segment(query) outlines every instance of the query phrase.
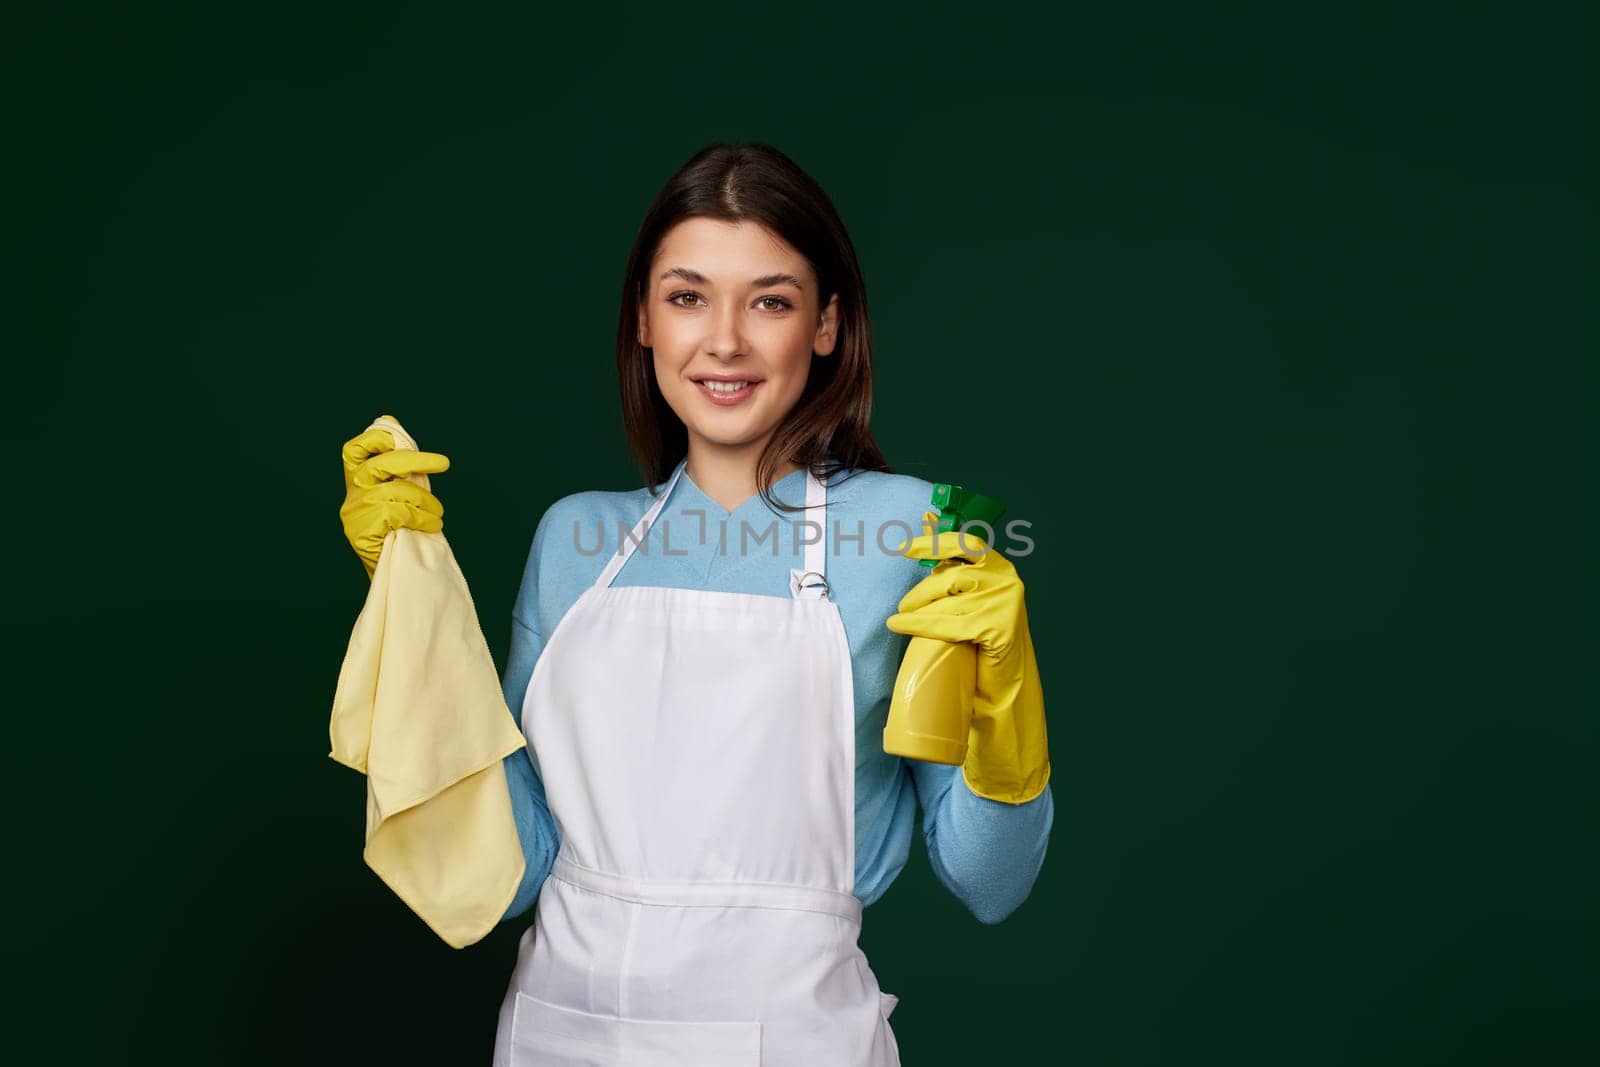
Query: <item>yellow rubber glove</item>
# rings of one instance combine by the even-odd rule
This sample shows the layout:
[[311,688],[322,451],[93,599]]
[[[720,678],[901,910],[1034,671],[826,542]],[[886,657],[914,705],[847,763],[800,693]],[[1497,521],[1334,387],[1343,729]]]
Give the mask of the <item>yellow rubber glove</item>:
[[[340,670],[329,727],[331,758],[367,776],[366,842],[361,855],[374,872],[447,943],[458,948],[481,939],[495,927],[518,890],[525,867],[505,775],[504,758],[526,742],[505,702],[500,677],[482,633],[466,580],[443,533],[401,528],[389,533]],[[416,457],[416,442],[397,420],[384,416],[370,426]]]
[[448,470],[449,458],[438,453],[396,449],[392,432],[380,429],[371,429],[345,443],[342,450],[346,497],[339,511],[346,538],[361,560],[369,578],[373,577],[386,535],[392,530],[407,528],[430,533],[442,532],[443,505],[428,489],[426,474]]
[[[1023,804],[1044,792],[1050,773],[1044,705],[1036,658],[1029,631],[1021,581],[1009,559],[972,533],[928,532],[900,545],[906,558],[943,560],[904,596],[885,624],[893,632],[948,642],[971,642],[979,647],[974,711],[962,776],[976,795],[1011,804]],[[925,524],[937,523],[938,515],[929,511],[924,517]]]

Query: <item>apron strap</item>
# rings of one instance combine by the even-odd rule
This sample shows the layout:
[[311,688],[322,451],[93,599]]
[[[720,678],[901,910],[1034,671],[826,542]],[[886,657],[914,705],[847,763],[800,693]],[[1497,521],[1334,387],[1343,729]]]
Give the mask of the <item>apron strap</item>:
[[596,589],[608,587],[645,537],[670,496],[686,466],[686,458],[681,460],[668,480],[664,489],[624,539],[595,582]]
[[[806,473],[806,509],[803,529],[805,538],[816,538],[805,545],[803,569],[791,569],[790,594],[797,599],[827,599],[829,591],[826,576],[827,524],[826,519],[826,485],[808,469]],[[680,461],[660,494],[623,540],[594,583],[595,588],[607,588],[648,534],[686,468],[687,458]]]
[[552,862],[551,877],[589,891],[641,904],[676,907],[731,907],[810,911],[832,915],[860,925],[864,905],[852,894],[809,885],[710,881],[680,882],[642,881],[588,868],[574,862],[563,849]]
[[796,521],[796,535],[808,538],[815,536],[816,540],[805,544],[803,569],[790,569],[790,594],[797,599],[828,599],[829,589],[826,576],[826,555],[828,528],[826,517],[826,485],[808,469],[806,476],[807,483],[805,519]]

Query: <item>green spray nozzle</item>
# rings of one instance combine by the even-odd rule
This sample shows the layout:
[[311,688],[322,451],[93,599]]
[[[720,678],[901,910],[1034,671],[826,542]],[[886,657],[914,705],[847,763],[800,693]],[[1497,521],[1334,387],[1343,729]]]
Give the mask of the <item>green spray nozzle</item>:
[[[958,531],[968,523],[981,522],[994,529],[1004,511],[1004,504],[1000,501],[949,483],[936,483],[933,488],[931,503],[939,509],[940,515],[936,530],[941,533]],[[924,567],[934,567],[940,560],[923,560],[919,563]]]

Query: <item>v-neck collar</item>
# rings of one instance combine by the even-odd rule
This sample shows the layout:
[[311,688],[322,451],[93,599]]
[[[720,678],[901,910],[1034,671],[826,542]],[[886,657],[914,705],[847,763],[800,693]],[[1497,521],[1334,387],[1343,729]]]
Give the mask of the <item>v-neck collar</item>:
[[[698,486],[689,475],[685,465],[679,480],[687,495],[697,504],[703,504],[708,514],[720,522],[737,517],[753,509],[766,507],[759,492],[753,494],[731,511],[725,509]],[[806,469],[803,467],[788,474],[774,482],[771,495],[782,503],[800,505],[805,504],[805,489]],[[685,501],[681,499],[673,503],[680,509],[685,505]]]

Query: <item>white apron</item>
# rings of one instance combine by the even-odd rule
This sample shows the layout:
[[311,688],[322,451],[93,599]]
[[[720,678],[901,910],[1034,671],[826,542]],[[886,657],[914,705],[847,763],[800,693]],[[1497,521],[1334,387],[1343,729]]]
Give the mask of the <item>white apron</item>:
[[858,943],[862,907],[854,894],[855,723],[851,663],[842,618],[825,585],[825,485],[807,473],[809,535],[804,570],[791,570],[789,597],[611,584],[664,506],[685,467],[683,462],[598,578],[564,616],[536,663],[522,709],[522,724],[562,839],[500,1011],[494,1063],[502,1067],[895,1067],[900,1060],[887,1017],[897,999],[881,991]]

